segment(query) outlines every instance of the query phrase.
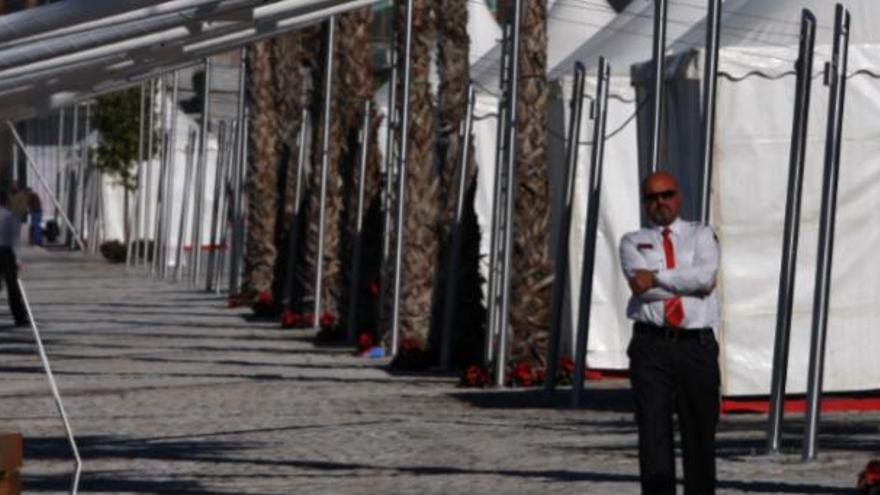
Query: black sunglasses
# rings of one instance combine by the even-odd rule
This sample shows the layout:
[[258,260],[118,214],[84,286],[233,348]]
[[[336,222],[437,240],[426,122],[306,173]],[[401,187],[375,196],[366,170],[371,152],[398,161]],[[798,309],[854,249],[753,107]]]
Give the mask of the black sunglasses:
[[665,190],[652,193],[646,193],[644,196],[644,202],[654,202],[660,200],[660,199],[667,200],[674,198],[678,192],[675,190]]

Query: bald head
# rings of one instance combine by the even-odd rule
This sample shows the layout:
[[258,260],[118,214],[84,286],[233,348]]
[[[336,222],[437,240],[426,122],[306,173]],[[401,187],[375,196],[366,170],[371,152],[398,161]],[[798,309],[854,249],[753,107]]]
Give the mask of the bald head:
[[670,224],[679,216],[681,201],[679,187],[675,178],[667,172],[660,171],[648,175],[644,180],[642,186],[642,198],[647,217],[656,225],[665,226]]

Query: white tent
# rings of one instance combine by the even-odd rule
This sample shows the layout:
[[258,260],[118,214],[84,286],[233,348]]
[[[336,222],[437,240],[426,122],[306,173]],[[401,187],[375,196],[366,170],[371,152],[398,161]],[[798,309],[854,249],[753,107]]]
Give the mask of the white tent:
[[[726,396],[762,395],[769,391],[774,334],[795,83],[793,65],[796,59],[801,8],[810,8],[819,20],[804,186],[788,380],[788,392],[804,393],[808,359],[828,93],[819,76],[825,61],[830,58],[834,3],[826,0],[730,0],[724,7],[718,90],[717,127],[712,205],[713,223],[722,245],[722,262],[718,289],[722,305],[721,327],[723,390]],[[872,249],[880,240],[880,229],[873,226],[880,190],[880,93],[880,34],[875,26],[880,17],[880,3],[875,0],[844,0],[852,13],[851,42],[839,191],[824,384],[826,391],[880,390],[880,367],[876,366],[880,343],[875,331],[880,321],[880,288],[875,277],[880,265]],[[672,90],[699,94],[704,51],[690,48],[702,39],[703,26],[697,26],[674,42],[667,84]],[[699,142],[686,143],[675,126],[669,126],[668,148],[699,147]],[[699,110],[680,105],[670,108],[670,113],[680,119],[699,120]],[[699,195],[698,189],[689,188],[688,194]]]
[[[549,71],[550,78],[559,82],[555,97],[558,106],[564,110],[568,119],[574,64],[581,61],[587,69],[586,94],[591,102],[595,94],[597,64],[600,56],[606,57],[612,67],[602,190],[602,204],[600,211],[587,363],[590,367],[600,369],[625,369],[628,362],[625,352],[629,339],[631,323],[626,319],[625,308],[630,291],[620,274],[617,244],[622,235],[639,227],[639,154],[636,112],[650,103],[650,98],[635,93],[630,73],[631,64],[652,57],[654,3],[632,2],[623,12]],[[570,261],[569,336],[573,342],[578,312],[584,241],[591,145],[581,145],[577,169],[569,250]],[[705,16],[705,9],[686,1],[671,0],[668,6],[667,39],[676,39]],[[560,129],[550,136],[550,145],[558,149],[556,156],[562,156],[565,144],[564,131]],[[592,122],[588,112],[584,112],[581,143],[592,141]]]

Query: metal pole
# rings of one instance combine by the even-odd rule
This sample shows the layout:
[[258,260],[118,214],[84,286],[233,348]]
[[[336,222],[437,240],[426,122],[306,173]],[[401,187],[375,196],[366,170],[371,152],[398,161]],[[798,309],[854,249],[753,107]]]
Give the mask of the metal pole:
[[777,310],[777,316],[770,395],[767,439],[769,451],[775,453],[779,452],[781,441],[781,429],[783,417],[795,278],[803,179],[808,127],[816,24],[815,16],[808,10],[804,10],[802,16],[799,55],[797,65],[797,78],[785,217]]
[[85,251],[86,249],[79,232],[76,228],[73,223],[65,213],[60,203],[53,193],[49,184],[43,176],[36,165],[31,156],[27,151],[23,142],[17,130],[11,121],[7,121],[7,125],[16,143],[21,150],[25,158],[27,163],[47,192],[48,195],[63,219],[74,236],[74,240],[81,250]]
[[[190,191],[192,188],[194,169],[195,135],[196,131],[192,129],[189,134],[187,146],[187,157],[185,165],[185,176],[183,189],[182,193],[181,208],[178,227],[178,241],[176,251],[175,265],[173,278],[175,282],[180,280],[182,268],[185,239],[186,227],[189,211],[189,207]],[[195,216],[194,222],[198,220]]]
[[85,215],[86,195],[86,185],[85,176],[87,172],[88,159],[89,151],[88,146],[89,130],[91,123],[91,104],[85,103],[85,125],[83,135],[80,141],[80,146],[78,183],[77,187],[76,218],[80,233],[84,233],[84,229],[86,225]]
[[220,121],[218,127],[218,146],[215,164],[215,171],[214,190],[213,194],[208,257],[207,261],[205,290],[209,292],[213,289],[214,278],[216,271],[215,264],[217,256],[216,247],[218,232],[219,216],[222,210],[220,209],[221,199],[223,192],[223,181],[225,177],[225,168],[226,162],[225,158],[227,134],[226,133],[226,122]]
[[391,59],[391,71],[389,79],[388,116],[386,130],[386,142],[384,162],[385,172],[383,199],[384,218],[383,227],[383,267],[387,263],[390,252],[391,230],[393,223],[393,202],[395,178],[394,155],[395,142],[394,135],[398,122],[397,107],[398,61],[396,33],[392,36]]
[[484,362],[488,364],[494,358],[494,351],[495,339],[498,333],[497,325],[498,303],[498,246],[501,234],[501,206],[504,199],[503,186],[506,177],[503,165],[503,151],[506,147],[507,133],[506,134],[507,111],[506,98],[509,81],[511,27],[509,18],[505,24],[503,33],[500,84],[502,92],[502,97],[499,103],[496,131],[496,153],[494,167],[492,217],[490,239],[487,303],[488,323],[485,339],[485,351]]
[[[62,196],[64,172],[64,160],[63,153],[65,112],[63,108],[59,109],[58,132],[58,138],[56,162],[56,182],[55,193],[56,197],[61,198]],[[53,216],[57,226],[59,213],[56,206]]]
[[511,284],[513,233],[513,212],[515,203],[516,171],[516,135],[518,123],[517,105],[518,101],[519,53],[520,49],[519,45],[521,34],[522,0],[514,0],[513,35],[510,63],[510,71],[508,99],[508,119],[506,160],[507,176],[505,215],[504,247],[501,276],[501,300],[499,322],[499,335],[497,345],[495,379],[496,385],[500,387],[504,386],[508,345],[507,338],[509,323],[509,315]]
[[294,202],[294,209],[289,233],[287,259],[284,290],[283,294],[285,305],[290,311],[294,310],[294,303],[293,290],[298,254],[300,226],[302,220],[301,215],[301,210],[305,176],[306,141],[309,115],[307,108],[302,108],[301,122],[298,146],[298,156]]
[[[551,320],[545,386],[545,392],[552,393],[555,389],[562,329],[564,303],[569,283],[569,249],[572,209],[581,131],[585,81],[585,67],[578,61],[575,66],[571,101],[568,140],[566,154],[566,173],[564,187],[565,194],[560,198],[562,203],[560,233],[555,252],[555,271],[551,302]],[[589,252],[583,254],[589,257]]]
[[662,129],[664,121],[664,90],[666,37],[667,17],[667,0],[654,0],[655,4],[653,40],[654,88],[653,114],[650,165],[650,172],[655,172],[659,170],[660,166],[661,142]]
[[147,159],[145,163],[145,184],[143,196],[143,221],[141,226],[143,230],[143,246],[142,259],[145,270],[149,270],[150,264],[150,257],[155,255],[155,242],[150,243],[151,236],[149,231],[152,223],[152,200],[153,164],[154,153],[153,148],[155,104],[156,80],[152,78],[150,81],[148,114],[147,123],[147,148],[146,153]]
[[575,408],[580,404],[582,393],[590,324],[595,258],[595,249],[597,236],[599,213],[607,115],[608,87],[610,76],[610,67],[605,57],[599,57],[598,83],[594,111],[592,116],[595,121],[591,154],[591,163],[587,218],[583,253],[584,253],[580,295],[579,300],[576,347],[575,370],[573,380],[572,403]]
[[134,198],[134,213],[133,218],[129,218],[129,225],[126,234],[126,266],[130,267],[136,257],[136,251],[134,247],[140,235],[139,228],[141,210],[142,180],[144,164],[143,165],[144,155],[143,151],[144,133],[144,120],[143,115],[145,107],[145,84],[141,83],[141,89],[139,113],[138,159],[135,191]]
[[173,204],[174,202],[173,185],[176,175],[176,160],[179,106],[179,70],[174,70],[172,81],[173,81],[170,113],[171,117],[171,129],[168,150],[168,172],[166,176],[165,191],[166,202],[163,208],[164,217],[163,222],[163,240],[161,275],[163,279],[167,277]]
[[156,197],[156,203],[154,223],[154,233],[153,256],[151,267],[151,274],[157,274],[160,265],[161,251],[160,246],[163,241],[162,230],[161,230],[165,197],[164,196],[164,185],[166,181],[168,148],[167,143],[168,138],[167,125],[167,95],[165,95],[165,90],[166,84],[165,77],[162,77],[159,82],[158,92],[161,97],[159,116],[160,120],[159,169],[156,186],[157,190]]
[[65,410],[61,396],[38,328],[21,279],[17,279],[17,283],[26,309],[37,348],[42,364],[48,380],[55,404],[63,423],[68,441],[73,453],[75,469],[70,491],[71,495],[77,495],[82,468],[82,460],[80,456],[71,424]]
[[193,285],[197,284],[200,270],[203,220],[202,221],[207,169],[208,147],[210,135],[210,116],[211,72],[212,65],[210,58],[205,58],[205,72],[201,130],[199,146],[199,154],[197,170],[197,194],[195,194],[193,239],[192,244],[192,254],[193,262],[191,270],[191,280]]
[[709,0],[707,20],[706,58],[704,70],[704,88],[703,111],[704,120],[703,151],[703,176],[701,196],[701,222],[705,225],[709,225],[711,206],[711,192],[714,158],[717,82],[720,30],[721,13],[722,9],[721,0]]
[[232,227],[232,243],[229,255],[230,259],[229,272],[229,295],[236,295],[240,287],[240,255],[242,251],[244,242],[243,231],[244,226],[242,217],[243,211],[242,197],[244,168],[244,152],[247,137],[245,128],[246,116],[245,107],[246,109],[245,95],[247,71],[246,65],[247,53],[247,48],[243,47],[240,54],[239,81],[237,107],[237,127],[233,183],[233,189],[232,206],[233,210]]
[[332,115],[331,111],[332,95],[333,66],[334,60],[335,16],[331,16],[327,22],[326,52],[325,57],[324,98],[322,127],[322,154],[320,174],[321,179],[320,184],[319,215],[318,243],[316,263],[316,271],[314,309],[314,329],[320,330],[320,321],[322,297],[324,242],[326,215],[327,179],[329,164],[329,151],[330,131]]
[[450,247],[448,270],[446,272],[446,285],[445,290],[440,364],[443,369],[451,369],[452,363],[452,343],[453,323],[457,302],[456,297],[462,238],[461,225],[463,214],[465,197],[467,193],[468,165],[470,158],[470,151],[475,94],[473,85],[471,83],[468,88],[468,97],[465,117],[461,127],[458,179],[458,185],[456,203],[455,222],[453,226]]
[[[76,199],[78,195],[76,188],[77,181],[79,176],[78,169],[74,169],[74,165],[78,167],[78,150],[77,145],[79,137],[79,104],[73,104],[73,117],[70,150],[70,157],[68,161],[67,167],[68,176],[66,182],[67,190],[64,204],[65,210],[70,218],[76,221]],[[65,238],[66,240],[65,245],[72,247],[74,243],[72,237],[72,230],[67,230]]]
[[219,246],[223,247],[218,254],[216,264],[216,279],[214,285],[214,293],[220,294],[224,272],[223,268],[230,248],[227,242],[229,229],[232,228],[233,218],[234,199],[232,195],[233,186],[237,172],[235,160],[236,144],[238,133],[236,120],[230,120],[230,140],[228,138],[226,162],[224,168],[223,189],[221,197],[222,202],[220,208],[221,213]]
[[397,192],[395,256],[393,287],[392,326],[392,338],[390,354],[396,356],[400,338],[400,304],[402,288],[405,205],[406,166],[407,162],[409,121],[410,93],[412,56],[413,16],[413,0],[406,0],[406,22],[405,27],[403,88],[399,145],[397,160]]
[[813,311],[811,343],[808,374],[807,403],[802,457],[805,461],[815,459],[817,450],[816,439],[820,414],[829,300],[834,238],[836,207],[843,125],[850,27],[850,12],[841,4],[837,4],[835,15],[834,43],[832,61],[826,65],[826,74],[830,84],[830,94],[821,208],[819,227],[819,236]]
[[362,248],[363,225],[365,194],[366,169],[368,160],[369,148],[369,139],[371,120],[371,101],[367,99],[364,103],[364,112],[360,137],[360,158],[358,180],[358,198],[352,264],[349,291],[349,310],[347,316],[347,335],[349,344],[356,342],[357,334],[357,314],[360,279]]

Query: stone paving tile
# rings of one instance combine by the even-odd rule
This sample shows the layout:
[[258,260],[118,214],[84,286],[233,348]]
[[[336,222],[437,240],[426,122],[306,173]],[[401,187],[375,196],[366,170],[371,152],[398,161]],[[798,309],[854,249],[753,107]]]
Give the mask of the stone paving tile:
[[[69,253],[26,250],[23,278],[85,460],[81,493],[264,494],[401,494],[514,493],[619,495],[638,493],[636,439],[626,381],[590,383],[584,408],[568,409],[564,392],[550,399],[533,390],[462,390],[451,376],[388,373],[385,361],[367,361],[353,357],[346,349],[313,346],[311,332],[281,330],[272,322],[248,322],[245,311],[225,309],[222,298],[126,272],[124,268]],[[857,472],[880,451],[880,413],[836,413],[823,416],[820,460],[809,464],[799,462],[800,415],[786,421],[786,453],[777,457],[763,454],[764,417],[753,415],[728,415],[721,420],[719,440],[719,493],[851,494]],[[71,456],[28,330],[0,325],[0,429],[21,431],[26,437],[25,493],[65,493],[70,479]],[[3,307],[0,322],[10,319]]]

